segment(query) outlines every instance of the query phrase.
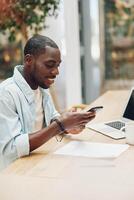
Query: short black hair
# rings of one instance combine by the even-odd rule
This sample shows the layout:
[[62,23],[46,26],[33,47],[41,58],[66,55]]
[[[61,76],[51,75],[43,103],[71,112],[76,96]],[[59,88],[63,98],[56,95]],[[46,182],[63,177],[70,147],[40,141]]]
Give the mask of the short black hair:
[[39,35],[35,35],[28,40],[24,48],[24,55],[30,54],[33,55],[38,55],[43,52],[45,51],[46,46],[52,47],[54,48],[58,48],[59,50],[59,48],[55,42],[51,39],[48,37],[41,35],[37,34]]

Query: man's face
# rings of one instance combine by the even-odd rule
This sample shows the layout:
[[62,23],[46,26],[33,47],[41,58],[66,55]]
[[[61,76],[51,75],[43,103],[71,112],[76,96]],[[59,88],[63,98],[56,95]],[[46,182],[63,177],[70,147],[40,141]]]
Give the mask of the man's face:
[[61,62],[61,57],[60,52],[58,48],[46,47],[45,50],[45,52],[40,54],[40,55],[34,57],[33,60],[32,77],[33,80],[35,85],[38,86],[43,87],[41,88],[47,89],[51,86],[50,85],[54,83],[54,80],[59,73],[59,69],[58,68]]

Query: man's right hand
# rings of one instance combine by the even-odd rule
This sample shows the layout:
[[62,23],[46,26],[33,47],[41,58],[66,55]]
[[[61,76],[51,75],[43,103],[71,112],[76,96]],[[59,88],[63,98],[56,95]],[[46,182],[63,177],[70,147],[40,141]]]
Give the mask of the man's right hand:
[[96,113],[94,112],[66,112],[68,113],[64,113],[60,118],[61,122],[63,123],[66,130],[68,131],[72,129],[78,129],[85,126],[86,124],[87,123],[93,119],[95,117]]

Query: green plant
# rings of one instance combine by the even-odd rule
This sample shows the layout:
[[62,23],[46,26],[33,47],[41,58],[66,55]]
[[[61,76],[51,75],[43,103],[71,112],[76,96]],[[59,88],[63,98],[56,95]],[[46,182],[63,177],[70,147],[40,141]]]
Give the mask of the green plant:
[[9,34],[9,41],[11,42],[16,40],[17,33],[20,33],[26,40],[28,36],[28,29],[29,29],[35,33],[37,33],[45,27],[45,18],[48,16],[57,16],[57,14],[59,3],[60,0],[1,0],[0,7],[0,29],[2,34],[5,34],[8,30]]

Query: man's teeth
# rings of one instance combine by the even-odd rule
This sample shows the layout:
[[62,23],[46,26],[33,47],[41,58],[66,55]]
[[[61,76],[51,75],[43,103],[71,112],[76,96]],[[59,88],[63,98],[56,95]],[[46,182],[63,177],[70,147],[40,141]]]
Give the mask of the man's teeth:
[[48,80],[53,81],[55,79],[48,78]]

